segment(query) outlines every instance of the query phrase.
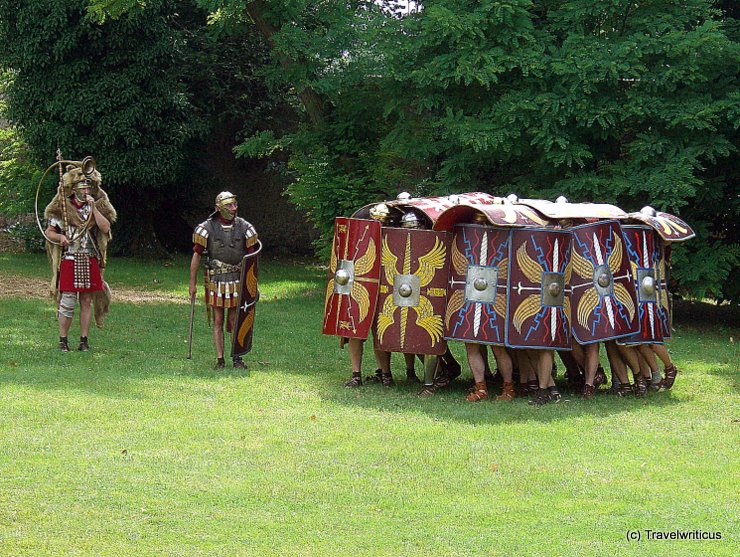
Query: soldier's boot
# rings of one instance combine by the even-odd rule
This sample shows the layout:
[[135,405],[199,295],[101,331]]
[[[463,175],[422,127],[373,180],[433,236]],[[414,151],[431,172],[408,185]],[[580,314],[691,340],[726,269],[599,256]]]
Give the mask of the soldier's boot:
[[246,369],[246,366],[243,360],[240,356],[238,356],[233,358],[233,367],[237,369]]
[[214,369],[221,369],[225,368],[225,361],[223,357],[219,357],[221,358],[217,358],[217,361],[214,367]]
[[390,387],[394,385],[394,381],[392,375],[393,374],[389,371],[388,373],[381,373],[381,384],[385,387]]
[[89,351],[88,337],[84,336],[80,336],[80,342],[78,350],[84,352]]
[[68,337],[62,337],[60,336],[59,344],[59,348],[61,352],[69,352]]

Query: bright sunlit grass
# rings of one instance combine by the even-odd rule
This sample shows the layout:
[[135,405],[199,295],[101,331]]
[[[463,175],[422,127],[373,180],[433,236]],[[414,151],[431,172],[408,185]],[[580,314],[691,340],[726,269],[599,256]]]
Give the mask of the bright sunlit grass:
[[[202,303],[197,303],[193,360],[187,360],[187,257],[167,264],[126,259],[111,260],[107,277],[114,291],[146,290],[180,297],[167,303],[114,303],[105,329],[90,332],[91,353],[58,353],[54,307],[44,299],[0,298],[0,555],[601,555],[736,555],[738,534],[738,349],[738,332],[717,323],[680,324],[670,348],[681,371],[673,390],[641,399],[600,396],[533,409],[521,398],[511,403],[466,403],[464,380],[429,400],[416,397],[416,387],[404,382],[402,358],[393,357],[398,386],[389,390],[372,384],[355,391],[341,387],[349,375],[348,353],[338,349],[338,339],[320,336],[325,270],[266,259],[262,265],[254,351],[245,358],[251,371],[212,370],[215,359]],[[721,531],[721,541],[626,541],[628,529]],[[0,255],[0,278],[47,279],[45,257]],[[368,353],[364,371],[375,369]],[[76,347],[76,322],[69,339]]]

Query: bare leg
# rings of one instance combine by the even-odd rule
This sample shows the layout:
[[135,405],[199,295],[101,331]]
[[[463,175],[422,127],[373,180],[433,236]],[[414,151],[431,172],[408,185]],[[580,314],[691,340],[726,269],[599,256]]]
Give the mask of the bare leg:
[[669,368],[673,366],[673,362],[668,351],[668,350],[664,344],[651,344],[650,347],[662,362],[665,368]]
[[80,293],[79,297],[80,307],[80,334],[83,338],[88,336],[91,319],[92,297],[92,293],[87,292],[83,293]]
[[364,342],[362,339],[350,338],[348,342],[351,366],[353,375],[356,374],[361,374],[361,368],[364,346]]
[[217,357],[220,361],[224,356],[224,333],[223,329],[224,321],[224,308],[213,307],[213,315],[214,319],[213,324],[213,342],[217,353]]
[[584,365],[585,375],[585,384],[593,386],[594,384],[594,380],[599,361],[599,343],[592,343],[584,346],[585,366]]
[[607,355],[612,372],[615,374],[621,384],[627,385],[630,383],[626,366],[621,357],[621,353],[615,341],[609,341],[605,343]]
[[472,343],[465,343],[468,362],[475,381],[475,389],[465,399],[472,402],[484,400],[488,398],[488,394],[485,379],[485,365],[483,355],[479,345]]

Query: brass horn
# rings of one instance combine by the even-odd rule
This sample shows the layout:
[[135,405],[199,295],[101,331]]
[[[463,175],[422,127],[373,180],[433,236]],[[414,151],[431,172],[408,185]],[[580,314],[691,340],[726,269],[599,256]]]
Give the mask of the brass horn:
[[79,164],[80,167],[83,173],[87,176],[91,175],[96,169],[96,163],[95,159],[91,156],[86,156]]

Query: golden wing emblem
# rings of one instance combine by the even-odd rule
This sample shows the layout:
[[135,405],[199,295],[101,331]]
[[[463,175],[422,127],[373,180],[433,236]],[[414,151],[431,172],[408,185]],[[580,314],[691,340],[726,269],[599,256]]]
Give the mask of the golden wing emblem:
[[501,261],[498,266],[497,274],[499,279],[504,278],[504,279],[508,277],[508,273],[509,261],[508,257],[504,257]]
[[571,257],[566,266],[564,272],[564,283],[567,287],[570,284],[572,276],[573,268],[572,257]]
[[592,280],[594,271],[594,265],[582,256],[575,248],[572,252],[572,269],[580,278]]
[[506,296],[501,293],[497,293],[494,304],[494,310],[501,318],[505,319],[506,315]]
[[565,319],[569,322],[571,321],[571,308],[570,297],[566,296],[563,301],[563,311],[565,315]]
[[240,345],[244,345],[244,340],[249,332],[252,328],[254,321],[254,308],[252,308],[247,315],[242,323],[240,327],[237,335],[237,339]]
[[527,217],[536,223],[542,225],[546,225],[547,221],[540,217],[535,211],[528,207],[519,206],[515,209],[523,215]]
[[418,258],[419,266],[416,274],[420,277],[420,287],[426,287],[434,278],[436,270],[443,268],[446,260],[446,250],[444,244],[437,238],[435,238],[435,245],[428,253]]
[[387,329],[394,324],[394,314],[395,308],[392,295],[386,297],[383,307],[377,317],[376,322],[378,341],[382,343],[383,337]]
[[441,316],[434,314],[434,310],[431,302],[426,297],[422,296],[419,301],[419,305],[413,308],[417,315],[416,324],[427,332],[433,345],[441,340],[443,329]]
[[350,297],[358,304],[359,310],[359,320],[360,322],[364,321],[367,316],[369,310],[370,304],[369,292],[362,284],[356,281],[353,281],[350,292]]
[[394,278],[397,271],[396,266],[399,258],[393,254],[388,244],[388,238],[386,235],[383,239],[381,254],[381,264],[385,273],[387,283],[392,287],[394,283]]
[[245,278],[246,286],[248,292],[252,298],[256,297],[258,281],[255,273],[256,265],[252,265],[248,272]]
[[617,275],[620,269],[623,255],[622,241],[618,234],[617,235],[616,230],[613,234],[614,241],[615,241],[613,250],[608,257],[608,265],[613,275]]
[[364,276],[371,271],[375,264],[376,258],[376,247],[374,239],[370,237],[367,250],[361,257],[356,260],[354,265],[356,277]]
[[455,271],[458,275],[465,275],[469,263],[467,259],[459,250],[455,242],[452,246],[452,261],[453,267]]
[[526,251],[527,242],[525,241],[517,251],[516,256],[517,262],[523,273],[530,282],[538,284],[541,280],[544,271],[542,266],[531,258]]
[[328,305],[334,290],[334,280],[333,278],[329,279],[329,280],[326,292],[325,299],[325,315],[328,311]]
[[670,219],[663,217],[661,218],[665,218],[666,221],[669,226],[677,231],[682,235],[688,233],[689,229],[685,228],[678,223]]
[[512,322],[518,333],[521,333],[521,329],[525,321],[533,316],[541,309],[540,302],[540,295],[536,294],[533,294],[524,299],[517,308],[512,318]]
[[578,304],[577,313],[578,322],[583,328],[588,329],[588,325],[589,317],[598,304],[600,298],[595,288],[593,287],[587,289]]
[[332,248],[329,269],[330,267],[330,271],[333,275],[336,272],[337,268],[336,241],[332,244]]
[[445,322],[448,330],[450,326],[450,321],[453,315],[459,311],[463,306],[465,302],[465,296],[463,290],[456,290],[450,297],[447,303],[446,316]]
[[629,320],[632,321],[635,313],[635,306],[634,302],[627,289],[623,284],[615,282],[614,285],[614,295],[617,300],[627,309],[629,316]]

